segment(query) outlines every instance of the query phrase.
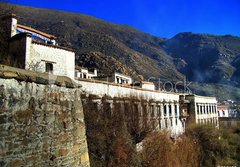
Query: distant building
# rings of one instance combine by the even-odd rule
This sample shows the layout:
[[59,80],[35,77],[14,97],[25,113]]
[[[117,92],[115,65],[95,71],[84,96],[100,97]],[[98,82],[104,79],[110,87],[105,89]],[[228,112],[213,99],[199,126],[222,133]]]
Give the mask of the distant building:
[[219,105],[218,107],[217,105],[218,117],[229,117],[229,111],[227,106],[223,105]]
[[115,72],[116,73],[114,73],[111,75],[103,76],[99,76],[95,78],[103,81],[111,82],[109,83],[124,84],[128,85],[132,84],[132,78],[129,76]]
[[140,82],[136,82],[131,85],[135,86],[145,89],[151,90],[155,90],[155,86],[153,82],[141,81]]
[[207,124],[212,125],[217,127],[219,126],[217,108],[217,101],[215,97],[211,97],[192,95],[180,95],[180,111],[185,113],[185,114],[189,116],[188,120],[187,121],[187,125],[192,124]]
[[97,70],[95,69],[94,68],[93,72],[88,70],[89,69],[85,68],[79,66],[75,66],[75,78],[77,79],[79,78],[92,79],[93,77],[97,77]]
[[5,17],[0,21],[4,22],[7,27],[8,31],[7,32],[9,36],[9,50],[11,59],[15,61],[15,66],[17,67],[39,72],[45,72],[50,73],[56,75],[66,76],[74,79],[75,63],[75,55],[74,51],[68,48],[62,47],[56,45],[56,37],[54,36],[37,30],[17,23],[17,19],[16,15],[10,15]]

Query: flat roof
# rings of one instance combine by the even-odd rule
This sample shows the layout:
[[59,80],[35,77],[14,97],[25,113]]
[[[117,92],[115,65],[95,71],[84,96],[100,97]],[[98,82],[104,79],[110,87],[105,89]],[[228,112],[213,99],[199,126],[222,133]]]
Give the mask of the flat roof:
[[[158,90],[154,90],[143,88],[138,87],[134,86],[126,85],[128,84],[123,84],[111,83],[106,81],[98,80],[83,78],[75,78],[75,80],[88,82],[95,83],[99,83],[109,85],[111,85],[115,86],[128,88],[138,90],[153,92],[163,93],[168,94],[177,95],[179,96],[180,94],[175,92],[165,91]],[[93,78],[97,78],[99,77],[95,77]]]
[[113,75],[117,75],[124,76],[124,77],[132,79],[130,76],[120,73],[116,72],[114,72]]
[[75,65],[75,69],[79,70],[84,69],[84,70],[88,70],[88,68]]
[[216,107],[218,108],[216,109],[221,110],[228,110],[228,107],[227,106],[223,106],[221,105]]
[[143,84],[149,84],[154,85],[154,83],[153,82],[143,81],[139,81]]
[[48,44],[43,43],[35,41],[32,41],[33,44],[36,44],[45,46],[59,49],[65,50],[70,52],[74,52],[75,53],[73,49],[61,46]]
[[[185,96],[193,96],[199,98],[204,98],[207,99],[205,98],[210,99],[216,99],[216,97],[206,96],[202,96],[194,94],[185,94]],[[184,95],[183,93],[182,95]]]

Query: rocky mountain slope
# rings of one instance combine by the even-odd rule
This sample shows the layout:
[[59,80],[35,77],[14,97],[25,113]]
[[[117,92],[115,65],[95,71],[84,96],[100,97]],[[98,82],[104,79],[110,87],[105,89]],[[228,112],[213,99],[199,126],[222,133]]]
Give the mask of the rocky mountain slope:
[[[161,38],[150,35],[128,26],[110,23],[93,17],[81,14],[45,9],[40,9],[21,6],[11,5],[13,12],[17,14],[19,23],[41,30],[54,35],[58,37],[58,41],[60,45],[69,47],[75,49],[76,53],[76,64],[85,67],[93,67],[99,69],[100,74],[108,74],[115,71],[130,75],[136,79],[155,77],[164,80],[176,81],[183,80],[184,76],[191,81],[205,83],[230,85],[234,87],[239,85],[240,81],[240,38],[229,35],[219,36],[204,34],[182,33],[178,34],[170,39]],[[6,4],[0,4],[4,6],[10,6]],[[240,97],[237,93],[234,97]],[[228,87],[224,91],[228,92]]]
[[232,84],[233,85],[239,84],[240,75],[240,38],[229,35],[221,36],[217,36],[205,34],[181,33],[168,40],[163,43],[162,45],[167,53],[175,58],[178,58],[185,62],[179,69],[182,73],[186,75],[188,79],[199,82],[216,83]]
[[19,17],[18,21],[21,24],[27,25],[54,35],[58,37],[58,40],[61,45],[73,48],[76,50],[76,64],[88,67],[95,67],[99,69],[101,73],[109,73],[116,71],[124,73],[134,77],[141,75],[147,78],[151,76],[176,79],[182,78],[182,74],[178,72],[174,65],[173,58],[165,53],[160,44],[164,40],[161,38],[155,37],[128,26],[113,24],[99,19],[84,15],[44,9],[39,9],[20,6],[15,6],[14,11]]

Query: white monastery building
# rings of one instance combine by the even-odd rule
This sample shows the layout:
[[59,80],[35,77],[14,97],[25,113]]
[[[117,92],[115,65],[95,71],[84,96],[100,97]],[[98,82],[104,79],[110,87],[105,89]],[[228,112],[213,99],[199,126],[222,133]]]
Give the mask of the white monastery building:
[[181,110],[183,110],[183,112],[187,112],[188,116],[189,114],[189,120],[188,118],[187,124],[207,124],[219,127],[218,115],[217,108],[217,101],[215,97],[211,97],[192,95],[180,95],[180,102]]
[[225,105],[219,105],[218,107],[217,105],[218,117],[229,117],[229,111],[227,106]]
[[17,23],[17,19],[16,15],[11,15],[4,18],[11,31],[9,32],[10,40],[10,53],[13,59],[18,62],[18,67],[23,68],[29,70],[40,72],[46,72],[57,75],[66,76],[70,77],[70,78],[74,79],[75,63],[75,52],[68,48],[57,46],[55,41],[56,37],[53,36],[26,26],[21,25]]
[[[126,98],[133,97],[146,101],[146,105],[141,102],[135,101],[135,108],[151,113],[151,119],[157,121],[157,128],[161,130],[165,129],[171,131],[172,134],[177,135],[183,133],[186,125],[193,124],[209,124],[218,127],[218,120],[217,103],[216,98],[186,94],[182,94],[170,92],[164,92],[159,90],[155,90],[155,85],[151,82],[142,81],[137,85],[132,84],[133,80],[130,76],[124,75],[116,72],[111,75],[101,77],[97,75],[97,70],[92,71],[75,65],[75,52],[68,48],[57,46],[56,37],[26,26],[18,24],[16,15],[11,15],[6,17],[2,21],[8,26],[8,30],[10,41],[10,52],[13,60],[16,60],[18,63],[17,67],[39,72],[44,72],[56,75],[67,76],[82,85],[82,90],[87,93],[101,97],[106,96],[113,98],[120,98],[125,105],[127,102]],[[98,101],[99,104],[102,101]]]
[[97,70],[95,69],[94,68],[93,72],[88,70],[88,69],[83,67],[77,66],[75,66],[75,76],[76,80],[78,78],[93,79],[95,77],[97,77]]
[[154,83],[152,82],[145,81],[141,81],[139,82],[135,82],[131,85],[139,87],[143,89],[154,90],[156,89]]
[[99,76],[95,78],[103,81],[106,81],[111,83],[120,84],[124,84],[128,85],[132,84],[132,78],[129,76],[115,72],[116,73],[110,74],[112,75],[100,76]]

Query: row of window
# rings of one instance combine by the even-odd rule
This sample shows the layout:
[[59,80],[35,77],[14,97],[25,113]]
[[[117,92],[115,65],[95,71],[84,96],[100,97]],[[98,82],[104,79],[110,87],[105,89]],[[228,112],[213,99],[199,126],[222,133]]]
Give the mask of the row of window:
[[178,124],[178,119],[177,118],[175,119],[169,119],[169,122],[168,119],[161,120],[161,118],[158,123],[159,123],[159,128],[162,129],[166,129],[174,126],[174,123],[176,127]]
[[[167,117],[165,116],[167,116],[167,112],[168,112],[170,117],[173,116],[173,113],[174,112],[175,117],[178,117],[179,116],[178,111],[178,105],[174,105],[174,110],[173,112],[172,110],[172,105],[164,105],[163,108],[163,116]],[[162,115],[161,106],[156,106],[157,110],[157,116],[161,117]],[[153,117],[155,116],[154,113],[155,113],[153,104],[151,107],[150,105],[151,112]]]
[[[154,130],[157,126],[158,127],[161,129],[168,129],[172,127],[177,126],[179,125],[179,121],[178,117],[171,118],[167,118],[161,119],[161,106],[158,106],[150,105],[149,108],[150,113],[153,119],[152,119],[150,124]],[[138,111],[139,104],[133,104],[134,110],[133,108],[133,113],[131,113],[132,117],[139,121],[141,122],[141,119],[138,114],[139,114],[139,109]],[[104,103],[103,108],[104,114],[106,114],[106,116],[111,116],[111,108],[110,103]],[[125,108],[124,112],[126,116],[128,115],[128,117],[130,113],[128,113],[130,105],[129,104],[125,104]],[[167,112],[167,106],[172,112],[172,108],[171,105],[164,105],[163,110],[164,108],[164,112],[162,113],[166,114]],[[143,125],[148,124],[146,123],[151,120],[148,119],[143,119],[142,122]],[[94,103],[94,105],[93,109],[96,110],[98,104],[96,103]],[[143,108],[143,112],[146,111],[147,107],[147,105],[144,105]],[[176,116],[178,111],[177,109],[177,105],[174,106],[176,114]],[[154,119],[156,112],[158,117],[156,119],[155,117]],[[157,113],[156,111],[157,109]],[[146,115],[146,112],[145,113]]]
[[204,114],[213,114],[211,113],[215,114],[217,113],[217,111],[216,106],[206,106],[208,107],[198,105],[197,108],[197,114],[201,114],[199,115]]
[[125,78],[116,77],[116,82],[119,84],[128,84],[129,82],[129,80]]
[[208,118],[210,119],[198,119],[198,124],[205,124],[218,125],[218,119],[212,118]]

